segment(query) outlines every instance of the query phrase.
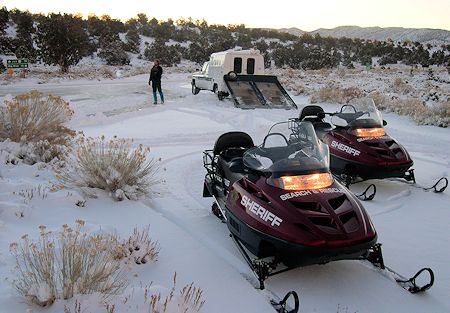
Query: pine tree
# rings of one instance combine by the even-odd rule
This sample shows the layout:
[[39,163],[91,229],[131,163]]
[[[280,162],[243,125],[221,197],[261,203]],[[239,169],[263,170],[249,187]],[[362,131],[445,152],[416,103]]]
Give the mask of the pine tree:
[[46,64],[53,65],[59,65],[62,72],[67,72],[70,66],[75,65],[85,56],[88,49],[88,37],[83,27],[83,21],[80,17],[67,14],[51,14],[42,19],[37,29],[37,44],[39,48],[39,55]]

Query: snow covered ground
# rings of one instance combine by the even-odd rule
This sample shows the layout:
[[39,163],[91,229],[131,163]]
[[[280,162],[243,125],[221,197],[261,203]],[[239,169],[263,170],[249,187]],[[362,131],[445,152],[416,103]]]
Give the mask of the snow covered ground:
[[[14,276],[14,259],[9,252],[9,244],[27,233],[32,238],[37,238],[39,224],[56,231],[63,224],[73,224],[77,218],[86,221],[86,229],[93,232],[101,230],[114,231],[126,238],[135,228],[150,225],[151,238],[160,242],[161,249],[157,263],[135,266],[127,276],[131,283],[122,296],[109,300],[117,304],[117,312],[148,312],[140,295],[145,285],[171,287],[173,273],[177,272],[177,286],[193,282],[203,289],[206,302],[201,312],[215,313],[248,312],[274,312],[268,301],[271,292],[281,297],[290,290],[296,290],[300,296],[301,312],[361,312],[450,312],[450,251],[448,243],[450,236],[450,189],[441,194],[426,192],[397,181],[376,181],[378,192],[374,201],[364,203],[378,232],[379,241],[383,243],[385,263],[407,276],[413,275],[420,267],[432,267],[436,276],[435,286],[423,294],[412,295],[387,278],[357,261],[342,261],[296,269],[270,278],[266,282],[267,291],[254,289],[255,278],[228,234],[227,227],[211,213],[212,198],[202,198],[204,171],[202,164],[202,151],[211,147],[222,132],[238,130],[247,132],[259,143],[271,124],[297,115],[309,98],[302,96],[292,96],[300,110],[242,110],[234,108],[230,99],[220,102],[214,94],[205,91],[195,96],[191,94],[189,73],[173,73],[165,76],[162,84],[166,99],[165,105],[152,105],[147,74],[114,80],[89,81],[85,80],[65,81],[40,85],[32,79],[0,87],[0,101],[33,88],[62,96],[70,102],[75,114],[69,126],[90,136],[124,137],[149,146],[153,157],[162,159],[160,175],[166,180],[159,188],[160,194],[151,199],[116,202],[104,193],[97,199],[88,199],[85,207],[75,206],[80,196],[75,190],[45,191],[46,197],[28,195],[31,190],[49,186],[54,179],[52,172],[38,163],[32,166],[4,164],[5,152],[0,153],[0,312],[25,312],[31,308],[33,312],[62,312],[65,304],[73,310],[75,298],[81,302],[81,312],[101,313],[106,311],[97,295],[76,297],[67,302],[59,300],[49,308],[40,308],[27,304],[15,293],[10,283]],[[440,176],[450,176],[450,129],[415,125],[410,119],[386,113],[387,131],[407,148],[415,162],[416,177],[419,184],[430,185]],[[355,191],[361,191],[368,183],[352,186]]]

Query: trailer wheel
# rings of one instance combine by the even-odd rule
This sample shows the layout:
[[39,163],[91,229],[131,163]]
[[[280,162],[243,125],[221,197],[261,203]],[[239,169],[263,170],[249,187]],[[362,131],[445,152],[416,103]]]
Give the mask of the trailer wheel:
[[197,95],[200,91],[200,89],[199,88],[195,86],[195,83],[194,79],[191,83],[192,89],[192,94]]
[[226,96],[226,93],[222,92],[218,92],[218,98],[221,102],[225,97],[226,99],[227,94]]

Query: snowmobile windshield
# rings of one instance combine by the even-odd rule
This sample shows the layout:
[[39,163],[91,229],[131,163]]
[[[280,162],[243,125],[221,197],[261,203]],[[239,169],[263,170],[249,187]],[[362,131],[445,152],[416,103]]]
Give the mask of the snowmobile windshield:
[[360,128],[383,128],[383,122],[381,114],[376,107],[372,99],[368,98],[364,98],[355,100],[355,102],[343,105],[340,110],[340,111],[333,114],[331,121],[334,125],[342,127],[348,127],[353,129]]
[[278,123],[272,126],[264,139],[262,144],[246,151],[243,156],[243,162],[246,167],[263,173],[267,176],[279,177],[285,175],[292,175],[328,172],[328,161],[329,155],[327,146],[318,140],[311,122],[301,122],[297,119],[289,120],[291,121]]

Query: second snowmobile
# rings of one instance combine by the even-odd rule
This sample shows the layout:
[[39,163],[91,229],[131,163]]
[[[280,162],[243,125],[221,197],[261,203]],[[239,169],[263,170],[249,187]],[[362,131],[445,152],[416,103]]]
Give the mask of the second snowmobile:
[[[316,132],[321,140],[329,146],[331,159],[330,166],[332,173],[344,181],[347,186],[358,181],[373,179],[396,178],[402,178],[407,181],[415,183],[415,176],[412,167],[414,163],[406,149],[395,139],[387,134],[384,128],[387,123],[382,118],[372,99],[364,98],[351,103],[342,105],[339,111],[332,113],[325,113],[322,107],[315,105],[305,106],[299,116],[300,120],[312,122]],[[436,192],[443,192],[449,183],[445,177],[439,180],[432,188]],[[323,119],[327,115],[331,116],[330,124]]]

